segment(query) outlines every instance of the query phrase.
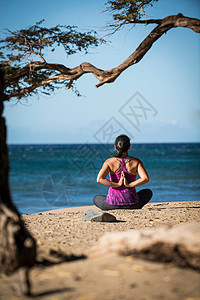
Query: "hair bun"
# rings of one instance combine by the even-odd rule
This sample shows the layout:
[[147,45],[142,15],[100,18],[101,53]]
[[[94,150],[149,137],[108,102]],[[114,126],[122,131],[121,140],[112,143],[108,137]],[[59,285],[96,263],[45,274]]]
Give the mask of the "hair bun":
[[114,144],[117,151],[117,153],[113,156],[117,157],[121,157],[122,153],[128,152],[128,151],[130,147],[130,138],[128,136],[124,135],[121,135],[117,137]]
[[118,141],[117,146],[120,148],[124,147],[123,146],[123,142],[122,141]]

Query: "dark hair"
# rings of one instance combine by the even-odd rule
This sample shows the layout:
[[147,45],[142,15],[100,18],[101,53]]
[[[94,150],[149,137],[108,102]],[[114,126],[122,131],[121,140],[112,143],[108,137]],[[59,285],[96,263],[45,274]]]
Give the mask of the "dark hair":
[[114,144],[116,147],[117,153],[113,156],[116,157],[121,157],[122,153],[127,152],[130,146],[130,138],[128,136],[124,135],[121,135],[117,137]]

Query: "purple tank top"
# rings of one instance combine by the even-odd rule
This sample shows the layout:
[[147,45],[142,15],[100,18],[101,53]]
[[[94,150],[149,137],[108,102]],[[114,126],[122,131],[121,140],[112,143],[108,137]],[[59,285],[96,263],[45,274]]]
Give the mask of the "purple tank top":
[[[106,203],[112,205],[131,205],[136,203],[140,200],[136,192],[135,187],[131,188],[128,188],[123,185],[121,187],[117,187],[117,188],[110,187],[108,191],[108,194],[105,200]],[[110,179],[110,181],[115,182],[119,182],[121,176],[121,172],[123,171],[127,180],[129,183],[136,180],[136,175],[134,175],[127,171],[123,158],[121,158],[121,167],[119,171],[113,174],[109,173]]]

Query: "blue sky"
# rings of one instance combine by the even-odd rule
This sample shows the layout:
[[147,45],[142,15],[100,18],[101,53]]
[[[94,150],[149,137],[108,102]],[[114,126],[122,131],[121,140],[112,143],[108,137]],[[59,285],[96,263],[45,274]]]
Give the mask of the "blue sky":
[[[100,141],[112,142],[107,130],[107,141],[103,135],[108,128],[113,128],[116,133],[123,132],[129,134],[134,142],[138,143],[171,142],[200,142],[199,124],[200,109],[199,105],[200,93],[200,35],[186,28],[177,28],[171,30],[157,41],[151,49],[139,63],[123,72],[114,83],[105,85],[97,89],[95,87],[97,80],[90,73],[77,80],[77,87],[85,97],[78,98],[70,91],[63,89],[50,96],[32,97],[26,102],[15,104],[15,100],[5,104],[4,114],[6,118],[8,127],[8,144],[63,143],[94,143]],[[58,24],[77,25],[80,30],[96,29],[101,37],[105,34],[103,28],[110,18],[107,14],[101,13],[104,9],[104,1],[97,1],[87,0],[83,1],[21,0],[16,1],[6,0],[0,0],[0,23],[1,37],[5,27],[14,30],[29,26],[42,19],[46,20],[45,26],[53,26]],[[132,29],[128,27],[110,38],[111,43],[90,50],[86,56],[82,53],[67,57],[63,49],[58,49],[55,53],[47,54],[48,62],[59,62],[64,64],[68,67],[73,67],[87,61],[102,69],[109,69],[117,66],[131,54],[154,27],[150,26],[146,27],[140,25]],[[180,12],[186,16],[200,18],[200,4],[198,0],[161,0],[146,12],[150,18],[162,18],[171,14],[176,14]],[[136,118],[125,112],[132,104],[135,108]],[[146,107],[145,113],[138,107],[139,103]]]

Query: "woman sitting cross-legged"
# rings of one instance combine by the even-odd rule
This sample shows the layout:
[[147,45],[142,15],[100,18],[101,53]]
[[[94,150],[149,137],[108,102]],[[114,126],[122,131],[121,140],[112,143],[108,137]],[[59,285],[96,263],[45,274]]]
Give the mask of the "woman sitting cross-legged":
[[[94,204],[101,209],[105,211],[115,209],[138,209],[142,208],[145,204],[149,202],[152,196],[152,191],[149,189],[142,189],[137,194],[135,187],[146,183],[149,181],[149,177],[144,167],[142,162],[137,158],[127,155],[130,148],[130,139],[125,135],[121,135],[116,138],[114,146],[117,152],[114,156],[106,160],[98,174],[97,178],[97,182],[110,187],[107,196],[103,195],[96,195],[93,200]],[[137,172],[140,178],[136,180]],[[110,180],[106,178],[109,173]]]

